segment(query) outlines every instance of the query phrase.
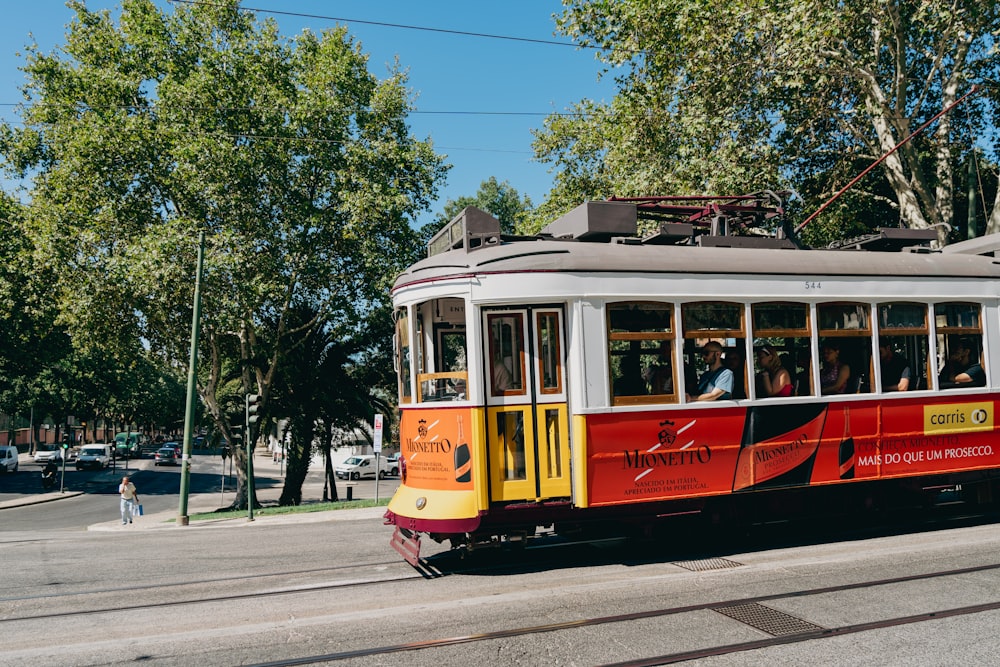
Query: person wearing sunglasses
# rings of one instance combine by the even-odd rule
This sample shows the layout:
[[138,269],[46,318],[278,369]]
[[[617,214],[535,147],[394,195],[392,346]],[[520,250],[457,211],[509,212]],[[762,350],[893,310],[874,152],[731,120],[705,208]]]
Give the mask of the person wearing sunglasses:
[[704,401],[725,400],[731,398],[734,384],[734,376],[732,370],[724,366],[722,357],[723,349],[722,345],[716,341],[709,341],[702,349],[701,354],[708,368],[699,379],[696,394],[687,394],[687,401]]

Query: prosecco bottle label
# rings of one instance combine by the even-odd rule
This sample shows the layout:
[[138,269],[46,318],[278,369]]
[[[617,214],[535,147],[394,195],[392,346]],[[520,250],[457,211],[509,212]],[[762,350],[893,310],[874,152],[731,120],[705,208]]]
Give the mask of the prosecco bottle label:
[[855,444],[850,431],[849,408],[845,406],[844,413],[844,418],[845,424],[843,437],[839,445],[838,457],[839,467],[839,475],[841,479],[853,479],[855,475]]
[[472,470],[471,457],[469,446],[464,440],[462,417],[458,416],[458,438],[459,444],[455,447],[454,454],[454,466],[456,482],[463,483],[471,482],[471,474]]
[[733,487],[734,491],[767,488],[808,485],[811,479],[813,466],[826,419],[827,404],[785,405],[757,406],[748,408],[740,454],[738,458]]

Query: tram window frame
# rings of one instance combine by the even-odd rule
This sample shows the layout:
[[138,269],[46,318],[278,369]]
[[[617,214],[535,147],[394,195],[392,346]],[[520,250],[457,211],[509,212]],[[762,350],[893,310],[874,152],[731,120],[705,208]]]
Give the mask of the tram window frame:
[[[981,303],[964,301],[936,302],[933,307],[935,340],[938,357],[938,388],[945,390],[968,388],[980,388],[990,385],[984,361],[983,307]],[[982,369],[983,381],[958,383],[946,379],[947,365],[951,363],[952,352],[957,344],[968,347],[971,353],[969,366],[958,373],[963,373],[976,364]],[[975,310],[975,323],[964,322],[956,324],[949,321],[949,314],[943,309],[961,307]]]
[[[634,301],[619,301],[606,304],[605,311],[608,345],[607,349],[609,394],[613,406],[678,403],[678,382],[674,350],[676,335],[674,304],[665,302],[638,300]],[[618,381],[625,375],[620,371],[623,361],[633,356],[637,359],[639,376],[636,381],[641,381],[646,390],[645,394],[618,394],[615,387],[622,388]],[[665,317],[665,327],[643,326],[642,317],[634,316],[644,310],[654,312],[661,317]],[[671,392],[654,393],[650,384],[661,376],[666,365]],[[615,313],[626,313],[627,310],[637,324],[632,327],[618,325],[626,325],[625,315],[616,318]],[[656,314],[646,318],[652,323],[656,323]]]
[[[872,312],[870,303],[854,301],[831,301],[816,304],[817,327],[820,357],[816,366],[819,370],[819,388],[822,395],[833,396],[851,394],[867,394],[872,392],[875,369],[872,351]],[[840,350],[839,362],[847,364],[851,370],[851,374],[843,391],[838,393],[824,393],[822,380],[823,370],[823,349],[829,341]],[[864,343],[857,341],[864,337]]]
[[[528,390],[526,369],[525,311],[499,311],[486,313],[486,320],[488,347],[488,375],[487,380],[492,397],[508,396],[525,396]],[[494,322],[506,319],[516,319],[516,326],[501,322],[499,326],[501,335],[499,339],[496,335],[497,331],[494,327]],[[500,387],[498,380],[505,375],[510,387]],[[512,335],[507,338],[503,337],[504,326]],[[504,375],[498,373],[498,364],[503,364]],[[509,356],[510,366],[506,365]]]
[[[929,339],[930,331],[928,316],[928,304],[908,301],[893,301],[876,303],[875,309],[878,326],[877,344],[881,348],[883,341],[888,343],[894,354],[902,356],[907,360],[910,372],[909,383],[906,392],[927,390],[933,388],[933,372],[931,362]],[[877,363],[878,385],[880,393],[904,393],[894,389],[887,389],[882,382],[882,361],[880,357]],[[897,314],[893,315],[890,311],[896,306]],[[921,312],[921,316],[915,316],[917,307]]]
[[[468,342],[463,299],[452,297],[441,297],[427,300],[416,305],[414,310],[415,336],[417,345],[416,372],[416,403],[426,403],[448,401],[459,401],[468,399]],[[459,335],[463,337],[465,361],[465,369],[445,368],[445,337]]]
[[[735,349],[743,361],[740,377],[734,373],[734,387],[733,398],[720,400],[736,400],[738,385],[742,384],[741,394],[747,397],[747,382],[748,362],[746,358],[747,323],[746,319],[747,309],[745,303],[725,301],[712,300],[708,301],[692,301],[681,304],[681,327],[683,339],[682,355],[684,372],[684,391],[692,396],[696,393],[700,378],[708,368],[701,356],[702,347],[713,340],[723,346],[723,359],[725,364],[726,354]],[[703,326],[705,316],[709,319],[707,323],[714,326]]]
[[535,312],[535,335],[539,348],[537,352],[539,393],[545,395],[560,395],[564,393],[564,385],[563,381],[564,371],[562,360],[563,356],[561,334],[562,328],[561,324],[562,312],[558,310],[541,310]]
[[[757,351],[766,345],[773,348],[781,360],[784,368],[789,372],[793,395],[812,395],[811,376],[811,366],[807,366],[804,371],[799,373],[797,363],[803,350],[811,354],[811,309],[807,303],[790,301],[768,301],[751,304],[751,320],[755,354],[752,362],[754,371],[755,383],[754,397],[762,399],[776,398],[767,395],[764,391],[760,373],[764,370],[760,365]],[[800,319],[789,319],[796,311],[800,311]],[[808,380],[804,385],[798,379],[803,373]],[[808,393],[800,393],[800,387],[808,388]],[[782,322],[771,321],[772,316],[777,316]]]
[[395,322],[395,334],[393,338],[394,350],[394,357],[397,374],[397,383],[399,402],[403,404],[413,403],[412,373],[411,360],[412,362],[411,335],[409,324],[410,318],[408,308],[401,307],[396,309]]

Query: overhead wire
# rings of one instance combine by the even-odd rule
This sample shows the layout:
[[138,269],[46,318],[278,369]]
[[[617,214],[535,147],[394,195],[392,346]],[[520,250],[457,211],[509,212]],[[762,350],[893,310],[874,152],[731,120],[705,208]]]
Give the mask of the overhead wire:
[[[317,14],[287,11],[244,6],[240,6],[239,10],[252,12],[319,20],[324,20],[347,23],[449,34],[453,35],[541,44],[544,45],[603,50],[603,47],[562,41],[514,36],[444,28],[359,19],[348,18]],[[222,4],[205,0],[167,0],[171,3],[217,7],[228,7]]]

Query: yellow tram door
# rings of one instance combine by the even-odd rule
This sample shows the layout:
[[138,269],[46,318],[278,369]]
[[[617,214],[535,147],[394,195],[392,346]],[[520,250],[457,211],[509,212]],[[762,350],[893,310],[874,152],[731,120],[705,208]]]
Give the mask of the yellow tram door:
[[564,359],[564,329],[563,310],[558,307],[534,307],[515,310],[488,310],[483,313],[487,395],[487,443],[490,472],[490,501],[539,500],[570,496],[569,444]]

